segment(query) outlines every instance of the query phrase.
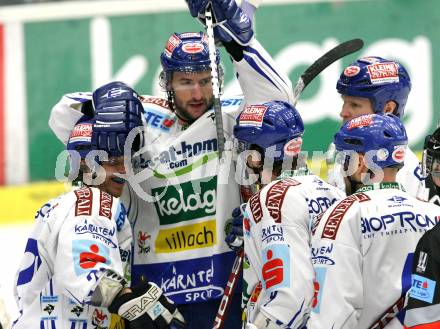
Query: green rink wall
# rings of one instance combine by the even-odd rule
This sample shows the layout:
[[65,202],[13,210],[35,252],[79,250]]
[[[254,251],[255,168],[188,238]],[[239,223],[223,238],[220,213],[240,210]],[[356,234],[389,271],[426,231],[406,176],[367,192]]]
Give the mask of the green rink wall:
[[[18,88],[4,79],[3,111],[7,114],[2,124],[9,125],[2,140],[6,150],[0,163],[6,176],[4,184],[54,179],[56,158],[63,146],[52,133],[47,124],[51,108],[64,93],[90,90],[112,79],[124,80],[142,94],[160,94],[157,77],[160,70],[159,55],[172,31],[199,31],[203,27],[182,8],[162,12],[147,10],[131,13],[111,12],[111,2],[101,1],[106,14],[84,10],[81,17],[72,5],[72,17],[67,13],[57,17],[30,18],[22,17],[14,21],[0,18],[0,25],[4,25],[3,47],[21,52],[24,59],[22,67],[9,68],[9,76],[23,76],[23,84]],[[255,24],[257,37],[294,83],[304,69],[327,50],[339,43],[352,38],[361,38],[366,42],[363,50],[347,57],[328,68],[307,88],[297,106],[303,116],[306,126],[303,149],[311,151],[324,151],[339,126],[340,98],[335,89],[336,80],[343,68],[359,56],[376,55],[399,60],[408,68],[413,84],[404,120],[410,139],[411,147],[418,150],[422,148],[424,136],[434,129],[440,114],[436,104],[440,104],[439,68],[440,34],[440,2],[436,0],[303,1],[277,2],[267,0],[258,9]],[[225,94],[235,91],[233,69],[226,54],[222,51],[225,70]],[[24,143],[26,151],[18,165],[23,170],[13,170],[14,162],[14,150],[18,138],[19,143]],[[16,38],[7,38],[11,30],[22,35],[21,47],[15,47]],[[23,106],[18,110],[10,100],[20,96],[24,98]],[[14,127],[14,116],[21,111],[24,119]],[[8,129],[25,129],[25,133],[15,132],[14,138],[8,136]],[[15,56],[0,57],[5,67]],[[35,5],[33,14],[41,8]]]

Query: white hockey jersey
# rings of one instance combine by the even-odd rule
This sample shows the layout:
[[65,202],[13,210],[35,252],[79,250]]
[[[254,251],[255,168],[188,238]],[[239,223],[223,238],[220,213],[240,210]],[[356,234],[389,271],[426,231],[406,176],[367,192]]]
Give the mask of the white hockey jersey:
[[[395,303],[411,287],[411,269],[413,254],[418,241],[425,232],[433,227],[440,219],[440,207],[416,199],[403,191],[399,183],[383,183],[372,186],[365,186],[352,195],[337,203],[325,212],[323,216],[314,223],[312,240],[313,262],[319,286],[318,301],[312,312],[308,327],[312,329],[366,329],[373,325],[387,309]],[[391,329],[403,328],[403,314],[399,314],[386,328]]]
[[[126,206],[134,232],[133,283],[138,282],[141,275],[157,283],[168,297],[178,304],[201,302],[222,297],[235,255],[224,242],[226,225],[233,209],[240,204],[239,186],[236,180],[232,145],[224,153],[225,161],[219,166],[217,150],[217,140],[213,109],[209,110],[188,127],[183,127],[170,109],[166,100],[158,97],[145,96],[143,101],[145,112],[145,137],[147,145],[142,155],[134,165],[136,185],[133,181],[127,185],[121,198]],[[271,58],[257,41],[253,40],[250,46],[245,47],[243,60],[234,63],[245,99],[241,96],[222,98],[222,112],[225,138],[231,142],[236,117],[245,103],[252,104],[266,102],[274,99],[291,102],[293,98],[291,84],[287,76],[277,71]],[[59,138],[65,143],[75,122],[82,114],[77,110],[85,99],[90,99],[90,93],[68,94],[53,108],[49,124]]]
[[252,294],[247,306],[247,322],[253,322],[259,312],[277,323],[282,328],[302,328],[308,319],[314,295],[314,273],[311,261],[310,238],[310,228],[312,220],[337,201],[346,196],[340,190],[326,183],[314,175],[301,175],[274,181],[266,186],[248,201],[244,223],[244,245],[246,257],[244,269],[245,300]]
[[63,195],[48,202],[37,212],[35,225],[27,242],[24,256],[16,277],[15,293],[20,315],[13,325],[13,329],[27,329],[32,328],[51,329],[55,328],[66,329],[79,328],[83,329],[110,328],[111,316],[107,309],[89,305],[90,299],[104,270],[109,269],[130,280],[129,267],[132,237],[131,230],[124,208],[118,199],[95,188],[83,187]]

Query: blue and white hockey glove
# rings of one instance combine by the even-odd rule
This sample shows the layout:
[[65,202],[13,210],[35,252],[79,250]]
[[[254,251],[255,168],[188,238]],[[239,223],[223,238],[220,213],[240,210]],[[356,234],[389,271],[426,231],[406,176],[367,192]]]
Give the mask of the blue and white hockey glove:
[[116,297],[108,308],[111,313],[117,314],[128,321],[130,329],[182,329],[186,328],[186,323],[182,315],[172,301],[167,298],[156,284],[152,282],[146,282],[131,288],[132,292],[125,293]]
[[[144,109],[138,95],[133,89],[122,82],[112,82],[100,87],[93,92],[92,98],[96,123],[93,129],[93,134],[92,143],[93,147],[99,150],[108,150],[111,156],[118,156],[124,154],[124,149],[125,141],[129,133],[135,128],[143,126],[142,118]],[[132,146],[136,151],[142,146],[136,138],[135,140],[137,145]],[[140,141],[143,142],[142,135]]]
[[243,246],[243,224],[244,214],[246,203],[244,203],[237,207],[232,211],[232,225],[230,230],[227,234],[225,241],[232,250],[236,251],[240,250]]
[[250,42],[254,34],[252,27],[252,23],[250,19],[235,2],[235,0],[186,0],[191,14],[193,17],[197,17],[205,26],[205,12],[208,5],[211,5],[214,22],[214,36],[216,40],[225,43],[234,41],[242,46],[247,46]]

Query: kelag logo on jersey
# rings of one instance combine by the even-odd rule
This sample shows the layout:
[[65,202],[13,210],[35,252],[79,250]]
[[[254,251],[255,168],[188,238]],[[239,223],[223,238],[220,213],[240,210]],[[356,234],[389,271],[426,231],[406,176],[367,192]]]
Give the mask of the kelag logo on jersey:
[[[214,215],[216,211],[216,196],[217,176],[201,180],[191,181],[175,186],[169,186],[152,189],[152,195],[158,199],[154,204],[160,221],[160,225],[174,224],[180,222]],[[197,192],[193,189],[196,187],[199,188]],[[162,193],[166,193],[161,198],[160,197]]]
[[267,226],[262,228],[261,231],[261,240],[263,244],[268,244],[272,242],[282,242],[286,241],[284,239],[283,228],[279,225],[274,224],[274,225]]
[[417,275],[412,275],[412,284],[410,292],[410,297],[429,303],[433,302],[435,288],[436,286],[436,282],[427,278]]
[[116,248],[116,244],[114,243],[112,239],[115,235],[115,228],[110,229],[105,227],[99,226],[92,223],[88,223],[86,218],[83,223],[75,225],[74,230],[75,235],[82,235],[86,234],[91,236],[94,239],[99,240],[103,242],[112,248]]
[[289,246],[282,244],[274,244],[262,250],[262,260],[264,264],[262,268],[262,274],[264,282],[264,287],[269,293],[276,289],[284,287],[290,287],[290,263]]
[[146,160],[141,157],[140,162],[135,162],[133,166],[136,168],[143,168],[148,167],[152,169],[156,169],[160,165],[166,165],[170,170],[179,168],[184,167],[188,165],[188,159],[192,157],[202,155],[208,153],[216,152],[218,148],[217,143],[217,139],[213,139],[205,140],[191,144],[184,141],[177,145],[169,147],[168,150],[163,151],[149,160]]
[[371,236],[367,234],[379,232],[383,235],[388,235],[403,234],[410,232],[426,231],[436,225],[439,220],[438,216],[434,216],[430,217],[425,214],[418,214],[408,211],[404,211],[385,215],[378,217],[369,217],[371,218],[362,217],[361,222],[362,234],[367,238],[374,237],[374,233]]

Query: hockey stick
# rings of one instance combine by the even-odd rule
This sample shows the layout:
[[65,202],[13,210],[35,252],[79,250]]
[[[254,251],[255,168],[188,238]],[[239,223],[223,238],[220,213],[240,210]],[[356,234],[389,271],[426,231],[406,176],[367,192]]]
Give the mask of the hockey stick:
[[312,80],[326,68],[336,61],[344,57],[361,49],[364,44],[362,39],[353,39],[342,43],[327,52],[318,59],[310,66],[304,72],[300,77],[297,82],[294,88],[293,93],[294,99],[293,103],[295,106],[302,92]]
[[405,306],[405,295],[403,295],[391,306],[383,313],[380,317],[370,328],[371,329],[382,329],[386,327],[399,313]]
[[[293,92],[294,94],[294,103],[295,105],[302,92],[312,80],[326,68],[336,61],[350,54],[359,50],[363,47],[363,41],[360,39],[354,39],[345,42],[333,48],[318,59],[310,66],[303,73],[298,80]],[[237,253],[222,300],[221,300],[219,309],[215,319],[213,329],[223,328],[225,316],[230,303],[237,279],[242,268],[241,265],[243,261],[244,253],[242,249],[241,251]],[[250,197],[252,196],[246,186],[240,186],[240,192],[244,202],[247,202]]]
[[221,110],[220,95],[218,74],[218,70],[216,62],[216,50],[214,37],[212,15],[211,8],[211,4],[208,4],[205,13],[206,24],[206,28],[208,40],[209,52],[209,56],[211,64],[211,72],[213,91],[213,103],[215,118],[216,130],[218,145],[218,149],[219,159],[222,159],[222,154],[224,150],[225,138],[223,132],[223,126]]
[[233,297],[233,295],[242,267],[243,258],[244,254],[244,250],[242,248],[238,253],[234,261],[230,275],[222,298],[220,302],[219,308],[213,325],[213,329],[218,329],[223,328],[229,306]]

